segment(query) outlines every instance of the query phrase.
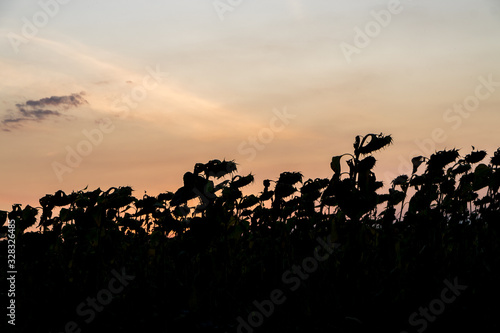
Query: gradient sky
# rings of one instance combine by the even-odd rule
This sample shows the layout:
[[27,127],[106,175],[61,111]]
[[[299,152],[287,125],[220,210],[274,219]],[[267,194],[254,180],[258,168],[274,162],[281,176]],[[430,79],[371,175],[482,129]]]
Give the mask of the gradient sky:
[[[86,187],[106,189],[112,186],[132,186],[137,197],[175,190],[182,185],[182,175],[197,163],[217,159],[236,160],[240,174],[254,173],[257,181],[249,189],[261,192],[263,178],[277,179],[282,171],[301,171],[306,178],[331,177],[330,157],[351,151],[355,136],[370,133],[392,134],[395,144],[377,155],[377,177],[387,183],[406,169],[402,166],[412,157],[447,148],[461,148],[463,155],[471,151],[471,144],[492,154],[500,145],[498,127],[500,115],[500,0],[490,0],[395,1],[255,0],[182,0],[172,1],[106,0],[45,0],[39,1],[1,0],[0,5],[0,143],[0,210],[10,210],[13,203],[38,205],[38,198],[61,189],[69,193]],[[79,148],[87,153],[72,168],[66,161],[68,151]],[[85,137],[84,131],[95,134],[94,144]],[[289,113],[283,121],[275,115]]]

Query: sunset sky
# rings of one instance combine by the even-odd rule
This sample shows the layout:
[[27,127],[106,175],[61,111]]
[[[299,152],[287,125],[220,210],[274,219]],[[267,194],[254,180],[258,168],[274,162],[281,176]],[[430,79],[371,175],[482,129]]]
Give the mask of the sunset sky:
[[471,144],[492,154],[500,145],[500,0],[331,1],[319,0],[180,0],[176,1],[98,0],[1,0],[0,5],[0,148],[2,155],[0,170],[0,210],[10,210],[13,203],[39,206],[38,199],[60,189],[68,193],[88,187],[106,189],[113,186],[132,186],[137,197],[175,190],[182,185],[183,172],[192,171],[195,163],[217,159],[236,160],[240,175],[253,173],[257,180],[248,190],[261,192],[263,179],[277,179],[282,171],[301,171],[306,178],[331,177],[330,161],[332,156],[352,151],[354,136],[372,133],[392,134],[393,146],[376,154],[378,178],[386,183],[407,170],[404,166],[412,157],[447,148],[460,148],[463,155],[471,151]]

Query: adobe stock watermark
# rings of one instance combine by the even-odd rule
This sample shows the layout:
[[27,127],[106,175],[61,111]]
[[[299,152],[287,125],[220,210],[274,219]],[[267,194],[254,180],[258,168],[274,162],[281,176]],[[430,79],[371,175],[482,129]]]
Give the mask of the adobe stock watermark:
[[217,0],[212,2],[214,8],[220,20],[223,21],[225,20],[225,14],[228,12],[232,12],[244,2],[244,0]]
[[[301,265],[293,265],[291,269],[286,271],[282,275],[282,281],[288,288],[292,292],[297,290],[303,281],[307,280],[311,274],[317,270],[320,262],[326,261],[335,250],[340,247],[340,243],[332,243],[330,234],[325,242],[321,237],[316,238],[319,244],[314,250],[313,256],[304,258]],[[240,316],[236,318],[238,323],[237,333],[251,333],[263,324],[266,318],[269,318],[274,312],[277,305],[282,305],[287,299],[282,289],[275,289],[270,292],[269,299],[261,301],[254,300],[252,303],[256,310],[249,313],[246,320]],[[321,251],[325,253],[322,254],[318,253]]]
[[15,326],[16,318],[16,276],[17,272],[16,263],[16,222],[13,218],[8,221],[7,241],[8,245],[7,256],[7,272],[8,290],[7,294],[9,299],[7,310],[8,324]]
[[269,126],[261,129],[256,136],[250,136],[244,141],[239,144],[238,148],[238,152],[242,155],[248,155],[247,161],[252,161],[257,155],[257,151],[262,151],[266,145],[273,141],[276,133],[282,132],[289,123],[290,125],[290,120],[296,118],[297,115],[289,114],[285,106],[281,111],[273,109],[273,116],[269,122]]
[[380,35],[382,28],[386,28],[391,23],[393,15],[399,15],[404,9],[399,0],[390,0],[387,5],[387,9],[383,9],[378,11],[372,10],[370,13],[373,19],[369,21],[364,25],[363,29],[357,26],[353,28],[355,33],[352,44],[345,42],[340,43],[340,48],[346,60],[349,65],[352,61],[351,57],[355,54],[360,54],[363,49],[370,45],[372,40]]
[[[80,318],[81,316],[86,324],[90,324],[95,318],[97,313],[102,312],[107,305],[110,304],[114,296],[122,292],[126,286],[128,286],[130,281],[134,280],[136,276],[127,275],[123,267],[120,274],[116,270],[112,270],[113,277],[109,282],[107,288],[104,288],[97,292],[96,297],[89,297],[83,302],[77,305],[76,309],[76,313]],[[78,323],[74,321],[69,321],[64,325],[64,330],[59,333],[81,333],[82,329]]]
[[143,78],[141,83],[133,87],[128,94],[122,94],[121,98],[115,99],[113,103],[113,108],[118,111],[122,112],[127,113],[132,109],[137,108],[140,102],[144,101],[148,96],[148,92],[155,89],[162,83],[164,78],[168,76],[168,72],[161,72],[158,64],[154,69],[148,66],[146,68],[147,73]]
[[41,9],[32,15],[31,20],[24,16],[21,19],[22,22],[21,35],[10,31],[6,36],[10,43],[15,53],[19,53],[19,48],[22,44],[26,44],[38,34],[40,29],[44,28],[49,23],[50,19],[56,16],[60,10],[60,5],[64,5],[73,0],[41,0],[37,2]]
[[[451,128],[454,132],[462,126],[463,120],[467,118],[480,107],[481,102],[490,98],[500,86],[500,81],[494,81],[493,75],[489,74],[487,77],[483,76],[478,76],[478,83],[474,89],[474,93],[464,98],[461,103],[457,103],[445,110],[442,118],[447,123],[452,123]],[[424,156],[428,157],[435,152],[437,143],[444,143],[448,138],[446,130],[441,127],[436,127],[431,132],[428,138],[421,140],[415,139],[414,141],[418,149],[410,152],[406,160],[402,155],[398,156],[399,162],[398,171],[399,175],[404,174],[411,174],[413,167],[410,161],[413,157],[420,156]],[[390,182],[397,176],[387,171],[383,177]]]
[[92,129],[89,131],[85,129],[81,133],[87,138],[79,141],[75,148],[68,145],[65,147],[66,151],[65,163],[61,163],[57,161],[52,162],[52,168],[59,181],[62,182],[64,173],[72,173],[74,169],[79,167],[84,157],[88,156],[92,153],[94,148],[102,143],[104,138],[104,134],[109,134],[116,128],[114,126],[109,118],[104,118],[99,123],[97,128]]
[[[458,277],[455,277],[452,284],[448,279],[443,280],[446,287],[442,289],[440,297],[432,300],[427,307],[419,307],[418,312],[413,312],[409,317],[409,324],[413,327],[415,327],[418,333],[424,332],[427,328],[429,324],[435,322],[438,316],[439,316],[445,311],[446,305],[449,305],[454,302],[461,293],[463,291],[467,289],[467,285],[460,285],[458,282]],[[408,333],[407,331],[403,331],[400,333]]]

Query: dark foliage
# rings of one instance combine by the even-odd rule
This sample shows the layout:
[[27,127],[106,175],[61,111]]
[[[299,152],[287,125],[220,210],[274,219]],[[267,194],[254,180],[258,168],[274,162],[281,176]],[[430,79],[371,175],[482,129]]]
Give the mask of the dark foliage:
[[[488,304],[499,297],[500,225],[500,148],[487,164],[480,164],[487,152],[475,150],[461,159],[458,150],[440,151],[427,158],[419,156],[412,159],[412,175],[400,175],[392,181],[386,193],[380,193],[382,185],[373,172],[376,161],[371,154],[392,144],[391,136],[369,134],[355,139],[354,153],[332,157],[332,179],[304,179],[300,172],[282,172],[276,181],[264,180],[262,193],[243,196],[241,189],[254,181],[254,175],[239,176],[234,162],[217,160],[195,164],[194,171],[184,174],[184,185],[176,191],[135,198],[130,187],[76,191],[70,194],[59,191],[40,199],[40,207],[14,205],[11,212],[0,212],[2,232],[6,232],[7,219],[16,221],[17,268],[20,273],[16,296],[19,331],[61,332],[68,321],[75,321],[84,332],[114,331],[119,332],[236,332],[239,316],[246,319],[255,308],[253,301],[267,300],[274,289],[285,291],[286,303],[275,306],[273,312],[255,332],[370,332],[375,329],[388,332],[417,331],[407,322],[411,314],[440,295],[444,279],[451,281],[456,277],[468,288],[428,327],[427,332],[485,329],[498,332],[497,306]],[[88,324],[75,311],[78,305],[105,288],[113,277],[112,271],[123,269],[136,277]],[[282,274],[312,255],[318,245],[318,237],[341,245],[303,280],[296,291],[291,291]],[[1,261],[6,262],[6,243],[3,239]],[[37,223],[39,232],[25,232]],[[419,167],[426,161],[426,169],[418,175]],[[52,216],[56,207],[60,208],[58,216]]]

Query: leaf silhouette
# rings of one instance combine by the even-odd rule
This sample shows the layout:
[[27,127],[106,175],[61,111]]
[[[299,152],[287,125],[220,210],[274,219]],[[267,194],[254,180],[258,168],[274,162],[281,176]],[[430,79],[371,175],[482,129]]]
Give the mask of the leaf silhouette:
[[[372,153],[381,149],[393,143],[393,138],[389,135],[383,135],[382,133],[378,135],[372,134],[366,135],[361,142],[359,148],[356,149],[356,143],[355,146],[355,155],[364,155]],[[367,138],[369,139],[368,143],[364,144]],[[358,136],[357,139],[358,141]]]
[[421,156],[415,156],[417,157],[413,157],[411,161],[413,166],[412,174],[415,174],[418,169],[419,166],[425,161],[425,157]]
[[464,161],[471,164],[477,163],[484,159],[487,154],[486,151],[474,151],[469,154],[465,156]]
[[251,174],[248,175],[244,177],[242,177],[238,175],[234,176],[232,181],[231,184],[232,187],[239,188],[246,186],[250,184],[254,181],[254,176]]
[[258,199],[255,195],[251,194],[251,195],[246,197],[242,200],[238,206],[239,209],[246,209],[251,207],[259,203],[259,197]]
[[298,182],[302,182],[303,175],[301,173],[297,172],[284,172],[282,173],[281,173],[279,178],[278,183],[294,185],[295,184]]
[[451,150],[445,150],[432,154],[427,163],[427,172],[432,174],[437,173],[442,173],[445,166],[453,162],[457,159],[459,155],[458,150],[453,149]]
[[497,167],[500,166],[500,148],[499,148],[494,152],[494,156],[492,157],[491,158],[490,163],[495,166]]
[[492,170],[487,165],[483,164],[479,164],[475,169],[474,171],[473,188],[474,191],[477,191],[489,185],[489,179],[492,173]]

